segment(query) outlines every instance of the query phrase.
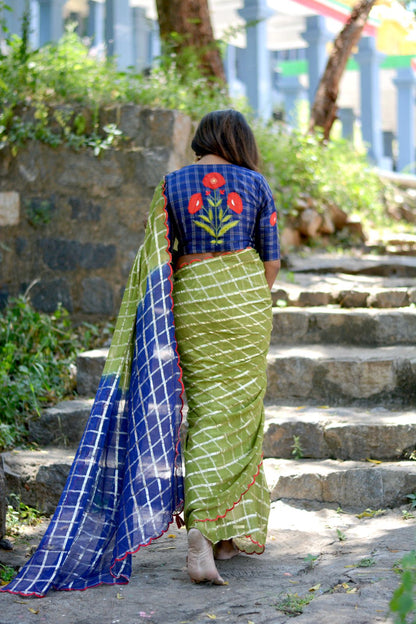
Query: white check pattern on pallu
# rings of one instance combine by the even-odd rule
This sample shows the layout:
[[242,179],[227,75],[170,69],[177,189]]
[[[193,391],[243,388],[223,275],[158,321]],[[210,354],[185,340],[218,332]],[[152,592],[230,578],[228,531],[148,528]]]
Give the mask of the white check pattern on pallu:
[[118,584],[127,583],[131,572],[131,554],[161,535],[183,506],[183,485],[179,438],[182,402],[182,385],[174,332],[171,269],[167,238],[168,228],[162,184],[155,191],[146,230],[144,244],[139,251],[129,277],[109,354],[89,419],[56,511],[37,551],[14,580],[0,590],[23,595],[43,596],[50,589],[80,590],[103,583]]

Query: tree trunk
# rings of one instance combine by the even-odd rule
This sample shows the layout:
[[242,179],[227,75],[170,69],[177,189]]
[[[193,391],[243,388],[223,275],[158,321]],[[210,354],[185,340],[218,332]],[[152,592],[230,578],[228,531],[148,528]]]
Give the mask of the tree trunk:
[[336,118],[337,108],[337,102],[340,81],[353,47],[357,44],[370,12],[376,0],[360,0],[353,8],[350,16],[345,25],[336,38],[323,75],[319,84],[312,109],[309,127],[309,132],[313,132],[318,127],[323,129],[325,139],[329,138],[330,131]]
[[[174,50],[178,53],[191,46],[200,52],[201,58],[200,68],[204,75],[218,78],[225,83],[225,74],[219,49],[214,39],[207,0],[156,0],[160,32],[162,42],[169,43],[174,42]],[[179,38],[172,39],[172,33],[179,33]]]

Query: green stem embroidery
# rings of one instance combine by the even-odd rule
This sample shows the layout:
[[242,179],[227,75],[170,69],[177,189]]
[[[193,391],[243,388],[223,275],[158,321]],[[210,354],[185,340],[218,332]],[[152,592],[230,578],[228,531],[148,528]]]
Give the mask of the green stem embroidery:
[[195,220],[194,223],[209,233],[212,237],[211,244],[218,245],[223,243],[223,238],[224,234],[239,223],[239,220],[230,221],[231,217],[228,206],[225,211],[222,206],[223,202],[223,198],[216,188],[213,197],[209,195],[207,199],[209,206],[209,208],[204,207],[202,211],[198,214],[198,218],[202,221]]

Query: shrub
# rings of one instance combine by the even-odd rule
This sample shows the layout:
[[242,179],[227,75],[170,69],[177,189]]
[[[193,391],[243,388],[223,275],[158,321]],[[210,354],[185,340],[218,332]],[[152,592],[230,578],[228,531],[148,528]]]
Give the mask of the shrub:
[[83,324],[75,330],[67,312],[62,308],[58,308],[55,313],[50,315],[38,312],[31,305],[27,298],[22,296],[11,300],[0,316],[0,448],[7,448],[26,441],[28,419],[39,416],[42,408],[74,393],[73,375],[70,368],[80,350],[95,346],[98,336],[107,337],[109,330],[103,331],[90,324]]

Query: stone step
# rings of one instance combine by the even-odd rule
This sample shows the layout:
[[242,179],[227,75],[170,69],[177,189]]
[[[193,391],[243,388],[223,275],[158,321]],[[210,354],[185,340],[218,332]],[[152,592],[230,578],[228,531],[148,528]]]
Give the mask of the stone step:
[[78,355],[76,362],[77,372],[77,391],[82,396],[95,397],[106,359],[109,349],[103,348],[84,352]]
[[391,288],[376,288],[370,285],[351,289],[342,288],[340,280],[339,285],[330,287],[324,284],[322,280],[316,280],[316,286],[307,288],[279,281],[275,282],[271,294],[273,305],[279,307],[287,305],[298,307],[338,305],[344,308],[405,308],[416,304],[416,280],[410,285]]
[[81,438],[93,403],[93,399],[79,399],[75,400],[62,401],[50,408],[45,409],[39,418],[35,419],[29,421],[29,432],[31,441],[35,442],[41,446],[52,446],[66,448],[76,448]]
[[[271,345],[268,357],[268,387],[265,400],[270,403],[319,402],[334,405],[374,405],[378,403],[382,405],[416,405],[416,348],[412,346],[386,346],[377,348],[320,344],[304,344],[300,346],[287,345],[281,346]],[[77,386],[79,394],[85,396],[95,396],[107,353],[106,349],[83,352],[77,359]]]
[[396,460],[408,458],[416,449],[416,410],[392,411],[380,407],[369,409],[346,407],[333,408],[310,406],[295,407],[291,406],[266,406],[265,434],[263,448],[264,456],[282,459],[293,459],[295,436],[303,458],[323,459],[360,460],[372,459],[377,460]]
[[[272,500],[287,499],[325,504],[335,504],[341,507],[360,509],[375,509],[398,506],[410,501],[406,497],[416,491],[416,461],[374,464],[369,462],[325,460],[279,460],[270,458],[263,460]],[[49,514],[53,513],[59,500],[75,454],[66,449],[49,448],[39,451],[15,450],[2,455],[8,492],[16,493],[23,503]]]
[[358,255],[352,255],[333,253],[309,253],[304,255],[298,254],[286,254],[283,264],[284,268],[296,273],[300,272],[307,273],[325,274],[332,273],[373,276],[394,277],[416,277],[416,257],[411,256],[362,254]]
[[363,510],[370,508],[374,510],[390,507],[394,507],[410,502],[406,497],[416,491],[416,462],[411,461],[375,464],[362,462],[327,460],[322,461],[316,460],[287,460],[265,459],[264,464],[272,500],[285,499],[337,505],[343,508],[351,508]]
[[407,307],[400,310],[360,309],[342,309],[334,307],[307,307],[303,308],[293,307],[273,309],[273,326],[271,343],[277,345],[315,343],[385,346],[403,344],[416,344],[416,308]]
[[269,403],[299,404],[299,402],[320,403],[334,405],[416,405],[416,348],[411,346],[396,346],[380,347],[376,349],[361,347],[318,344],[311,345],[271,347],[268,356],[268,383],[265,400]]
[[2,454],[7,490],[19,496],[21,502],[37,509],[47,514],[53,513],[59,500],[69,472],[75,454],[73,450],[58,448],[46,448],[38,451],[21,450],[17,449]]

